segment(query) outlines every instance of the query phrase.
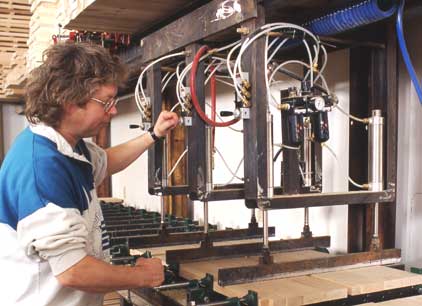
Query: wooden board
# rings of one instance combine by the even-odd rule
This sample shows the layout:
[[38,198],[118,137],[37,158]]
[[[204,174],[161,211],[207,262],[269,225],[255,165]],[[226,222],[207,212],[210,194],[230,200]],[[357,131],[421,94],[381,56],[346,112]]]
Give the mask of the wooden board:
[[[249,289],[256,291],[261,305],[290,306],[304,305],[326,301],[339,299],[347,297],[347,287],[308,276],[306,276],[292,278],[264,281],[254,283],[221,287],[215,282],[214,286],[216,291],[228,296],[235,296],[240,297],[245,295]],[[180,269],[180,275],[188,279],[195,279],[202,278],[207,272],[216,275],[219,268],[255,264],[259,261],[257,256],[250,257],[225,259],[209,261],[205,261],[181,264]],[[285,262],[306,259],[330,256],[329,254],[309,250],[297,252],[290,252],[274,254],[274,258],[275,262]]]
[[109,292],[111,293],[107,293],[104,297],[103,306],[120,306],[120,295],[116,292]]
[[348,288],[349,295],[356,295],[404,287],[420,284],[422,284],[422,276],[408,272],[382,266],[373,266],[375,267],[370,267],[340,271],[312,275],[312,277],[333,282]]
[[403,298],[377,303],[368,303],[357,305],[360,306],[418,306],[422,305],[422,296],[413,296],[411,297]]
[[[71,19],[64,26],[69,29],[88,30],[93,31],[120,32],[131,33],[144,31],[164,20],[180,12],[193,3],[202,1],[174,0],[170,1],[164,0],[149,1],[145,0],[140,0],[136,1],[130,0],[122,0],[117,2],[110,0],[98,0],[94,1],[89,1],[90,5],[79,5],[73,9]],[[125,19],[124,23],[120,22]]]
[[124,202],[124,200],[123,199],[111,197],[102,197],[98,198],[99,201],[103,201],[105,203],[110,203],[115,204],[113,203],[120,204]]

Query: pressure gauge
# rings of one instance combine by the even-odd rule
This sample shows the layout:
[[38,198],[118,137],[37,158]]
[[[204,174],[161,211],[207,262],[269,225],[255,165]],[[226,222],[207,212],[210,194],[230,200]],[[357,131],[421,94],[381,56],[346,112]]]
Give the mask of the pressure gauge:
[[325,105],[325,100],[321,97],[315,97],[313,100],[314,106],[317,111],[322,111],[324,109]]

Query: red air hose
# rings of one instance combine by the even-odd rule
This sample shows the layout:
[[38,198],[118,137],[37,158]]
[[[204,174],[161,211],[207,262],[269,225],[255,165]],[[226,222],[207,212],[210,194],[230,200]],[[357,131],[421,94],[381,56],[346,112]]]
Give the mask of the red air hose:
[[[214,118],[210,119],[206,114],[200,107],[196,93],[196,79],[197,69],[201,58],[203,54],[209,50],[209,46],[202,46],[196,54],[193,61],[190,77],[190,87],[192,100],[194,107],[201,119],[209,125],[215,127],[226,127],[231,125],[239,121],[239,119],[233,119],[227,122],[216,122]],[[211,90],[212,110],[215,114],[215,103],[216,97],[215,82],[215,78],[213,86],[211,82]]]

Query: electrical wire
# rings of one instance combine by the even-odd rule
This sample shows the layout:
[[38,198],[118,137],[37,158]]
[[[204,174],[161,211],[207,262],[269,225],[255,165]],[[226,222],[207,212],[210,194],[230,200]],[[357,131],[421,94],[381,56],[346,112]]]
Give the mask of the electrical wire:
[[362,119],[348,113],[344,110],[337,104],[336,103],[333,107],[334,109],[338,109],[340,112],[348,117],[353,120],[361,123],[366,124],[368,123],[368,119],[366,118]]
[[[222,160],[224,165],[225,165],[226,169],[231,173],[233,177],[238,179],[240,180],[244,180],[236,175],[238,174],[232,170],[231,169],[230,167],[219,150],[218,149],[217,147],[214,147],[215,150],[218,154]],[[243,157],[242,160],[243,162]]]
[[[236,168],[235,173],[237,177],[238,170],[239,172],[240,167],[244,161],[244,157],[242,157],[242,158],[238,164],[238,166]],[[225,184],[228,185],[232,183],[232,181],[236,178],[235,176],[231,176],[233,177]],[[242,178],[239,179],[242,181],[244,181],[244,179]]]
[[[320,143],[322,148],[326,148],[330,152],[337,162],[338,163],[339,161],[336,154],[335,153],[329,145],[324,142],[325,143]],[[353,185],[358,188],[363,189],[369,189],[364,185],[363,185],[356,183],[349,175],[348,177],[348,181]]]
[[349,176],[348,179],[349,182],[356,187],[360,188],[361,189],[368,189],[364,187],[365,186],[357,183]]
[[273,159],[273,163],[274,161],[275,163],[283,150],[282,146],[280,149],[279,147],[279,149],[276,153]]
[[337,162],[339,162],[339,161],[336,154],[335,153],[329,145],[324,142],[325,143],[320,143],[321,147],[324,148],[325,148],[330,152]]
[[177,160],[173,167],[170,171],[167,176],[167,178],[171,178],[170,177],[173,173],[181,161],[182,159],[188,151],[188,147],[186,147],[186,148]]
[[223,80],[218,77],[219,78],[216,78],[217,81],[221,83],[229,86],[234,88],[234,85],[233,84]]
[[233,83],[235,84],[235,89],[238,96],[241,96],[240,89],[240,84],[236,80],[236,76],[238,75],[242,76],[243,75],[241,64],[240,64],[242,56],[246,49],[250,46],[252,42],[271,31],[284,29],[286,28],[290,28],[294,30],[298,30],[306,34],[313,39],[316,45],[318,45],[316,56],[317,57],[319,53],[319,40],[311,32],[304,28],[293,24],[283,23],[273,23],[262,26],[258,29],[252,37],[247,37],[241,46],[240,50],[235,62],[234,68],[231,74],[233,79]]
[[[179,56],[185,55],[187,53],[184,51],[176,53],[175,53],[164,56],[158,59],[153,61],[144,68],[140,74],[135,88],[135,98],[136,104],[139,110],[144,117],[147,110],[148,105],[143,105],[145,104],[143,103],[148,104],[146,95],[145,94],[143,87],[143,79],[145,72],[149,69],[154,65],[166,59]],[[140,95],[141,92],[141,97]]]
[[300,147],[296,147],[290,146],[283,144],[273,144],[273,145],[281,148],[285,148],[291,150],[300,150]]
[[176,72],[173,72],[168,78],[165,83],[164,83],[162,87],[161,92],[164,92],[167,86],[175,75],[176,75]]

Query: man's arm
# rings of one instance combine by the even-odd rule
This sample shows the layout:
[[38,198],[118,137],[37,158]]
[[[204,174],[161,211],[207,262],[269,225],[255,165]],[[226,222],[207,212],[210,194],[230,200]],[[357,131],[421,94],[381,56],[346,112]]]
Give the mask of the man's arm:
[[58,281],[62,286],[93,293],[104,293],[117,290],[128,289],[142,287],[152,287],[160,285],[164,279],[163,267],[160,260],[156,258],[149,259],[139,258],[135,267],[123,266],[114,266],[103,261],[90,256],[87,256],[70,268],[57,276]]
[[[152,145],[154,141],[149,133],[146,133],[138,137],[125,143],[110,148],[106,150],[107,156],[107,174],[110,175],[121,171],[133,162]],[[162,137],[168,134],[178,123],[178,115],[172,112],[162,111],[154,126],[154,132],[158,137]]]

